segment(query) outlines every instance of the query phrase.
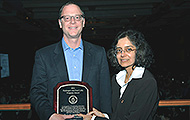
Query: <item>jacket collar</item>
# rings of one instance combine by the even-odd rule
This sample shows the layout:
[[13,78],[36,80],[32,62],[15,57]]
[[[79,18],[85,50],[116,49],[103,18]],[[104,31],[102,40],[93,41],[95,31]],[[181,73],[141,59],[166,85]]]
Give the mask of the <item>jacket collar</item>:
[[62,47],[61,41],[59,42],[58,43],[55,48],[54,53],[55,53],[54,58],[55,63],[57,67],[59,75],[60,75],[61,81],[68,81],[69,80],[68,73],[67,69],[64,55]]
[[92,58],[93,60],[92,55],[92,51],[90,50],[92,50],[90,45],[88,45],[88,42],[84,41],[83,42],[84,51],[83,58],[83,70],[82,77],[82,81],[87,82],[88,81],[88,77],[90,70],[90,65],[91,67],[93,63],[92,62]]
[[[132,77],[130,77],[128,82],[129,82],[134,78],[135,79],[142,78],[142,77],[144,73],[145,68],[141,67],[136,67],[133,72],[131,76]],[[122,87],[126,85],[124,84],[128,84],[124,82],[125,80],[126,74],[126,70],[123,70],[121,71],[117,74],[116,75],[116,80],[118,84]]]

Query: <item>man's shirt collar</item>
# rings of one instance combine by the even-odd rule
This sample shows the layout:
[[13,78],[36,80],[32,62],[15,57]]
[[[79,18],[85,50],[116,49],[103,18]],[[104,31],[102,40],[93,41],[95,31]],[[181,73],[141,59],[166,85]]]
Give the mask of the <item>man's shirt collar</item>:
[[[65,38],[62,38],[62,42],[63,50],[65,51],[70,49],[74,50],[73,49],[68,46],[64,39]],[[79,46],[79,47],[75,49],[75,50],[79,49],[83,50],[83,45],[82,38]]]

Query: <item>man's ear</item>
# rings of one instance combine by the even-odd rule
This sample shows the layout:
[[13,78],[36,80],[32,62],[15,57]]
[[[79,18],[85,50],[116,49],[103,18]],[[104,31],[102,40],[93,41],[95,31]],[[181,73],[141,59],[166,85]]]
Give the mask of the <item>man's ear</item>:
[[59,19],[58,18],[59,27],[62,28],[62,21]]
[[85,19],[83,17],[83,27],[85,27]]

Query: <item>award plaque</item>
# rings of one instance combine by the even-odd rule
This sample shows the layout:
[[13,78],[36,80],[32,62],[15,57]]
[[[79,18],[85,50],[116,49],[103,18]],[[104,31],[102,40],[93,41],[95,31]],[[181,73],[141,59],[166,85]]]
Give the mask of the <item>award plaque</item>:
[[[54,110],[59,114],[61,114],[70,115],[82,113],[80,114],[86,114],[91,111],[92,111],[92,89],[88,84],[84,82],[74,81],[64,81],[66,82],[62,82],[58,83],[54,89]],[[83,118],[76,116],[71,120],[82,120]]]

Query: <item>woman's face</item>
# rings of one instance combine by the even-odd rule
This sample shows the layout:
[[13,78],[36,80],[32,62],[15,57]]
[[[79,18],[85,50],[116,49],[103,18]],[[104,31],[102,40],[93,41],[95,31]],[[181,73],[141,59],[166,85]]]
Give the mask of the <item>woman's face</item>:
[[136,50],[136,48],[130,41],[126,36],[125,38],[119,39],[117,44],[116,47],[116,55],[118,62],[121,66],[125,68],[132,67],[135,62]]

